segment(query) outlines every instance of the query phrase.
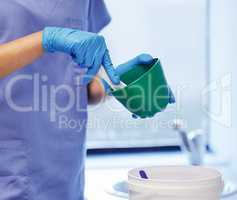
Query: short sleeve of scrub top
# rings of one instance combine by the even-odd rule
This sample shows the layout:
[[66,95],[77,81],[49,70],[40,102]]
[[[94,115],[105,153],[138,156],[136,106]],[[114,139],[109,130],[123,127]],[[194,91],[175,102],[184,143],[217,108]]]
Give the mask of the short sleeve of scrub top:
[[91,0],[90,3],[89,14],[88,31],[97,33],[107,25],[108,25],[111,20],[111,18],[109,14],[106,6],[103,0]]

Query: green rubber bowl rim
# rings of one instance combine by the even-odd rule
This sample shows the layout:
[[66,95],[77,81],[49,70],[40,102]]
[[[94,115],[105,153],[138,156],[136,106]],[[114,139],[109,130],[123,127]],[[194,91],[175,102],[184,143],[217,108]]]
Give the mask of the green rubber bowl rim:
[[153,60],[153,64],[151,68],[150,66],[150,69],[140,76],[139,78],[125,86],[124,88],[120,88],[112,91],[112,93],[123,90],[127,88],[133,84],[137,82],[145,76],[148,74],[146,73],[148,73],[156,67],[159,62],[160,64],[160,60],[158,58],[154,58]]

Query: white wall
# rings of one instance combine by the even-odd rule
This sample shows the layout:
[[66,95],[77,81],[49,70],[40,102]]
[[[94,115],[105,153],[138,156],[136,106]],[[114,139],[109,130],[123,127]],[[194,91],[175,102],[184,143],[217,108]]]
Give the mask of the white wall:
[[[113,119],[119,122],[114,126],[112,121],[107,129],[99,128],[89,129],[89,139],[94,139],[96,144],[103,139],[109,142],[119,136],[121,140],[117,140],[118,145],[131,141],[131,145],[135,143],[135,138],[140,138],[140,145],[146,145],[146,140],[150,144],[156,145],[161,144],[164,138],[172,140],[174,137],[174,133],[171,129],[170,124],[175,117],[183,118],[187,123],[188,129],[200,128],[204,114],[201,99],[201,92],[206,83],[206,42],[206,0],[109,0],[105,0],[112,17],[112,23],[101,32],[106,38],[114,64],[119,64],[131,58],[140,53],[149,52],[154,56],[160,58],[167,76],[169,82],[174,92],[180,91],[179,87],[187,87],[181,91],[181,96],[177,100],[178,109],[173,105],[165,112],[158,115],[153,119],[145,120],[138,120],[134,122],[130,114],[113,100],[106,104],[120,110],[120,112],[113,112],[105,106],[99,108],[94,111],[90,112],[90,119],[104,119],[107,123]],[[104,113],[103,117],[100,113]]]
[[[211,124],[212,144],[219,153],[231,156],[235,166],[237,166],[237,124],[236,126],[237,118],[237,49],[237,0],[212,0],[211,3],[211,69],[211,81],[217,81],[218,89],[216,92],[212,93],[211,110],[214,113],[219,113],[219,120],[211,120]],[[221,81],[223,77],[225,77],[224,90],[222,86]],[[231,75],[231,86],[228,82],[228,75]],[[231,96],[231,102],[228,97],[228,92]]]

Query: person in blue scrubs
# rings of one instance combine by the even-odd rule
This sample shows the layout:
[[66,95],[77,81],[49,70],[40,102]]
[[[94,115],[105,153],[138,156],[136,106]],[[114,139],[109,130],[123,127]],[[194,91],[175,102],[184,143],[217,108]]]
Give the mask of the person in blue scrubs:
[[[104,67],[109,77],[114,84],[119,84],[119,76],[131,66],[135,64],[152,62],[152,56],[145,54],[138,56],[115,70],[109,55],[105,39],[97,33],[111,21],[103,0],[42,0],[38,1],[32,0],[6,0],[0,2],[0,45],[0,83],[0,200],[84,200],[84,173],[85,167],[84,162],[86,153],[85,142],[86,137],[87,107],[88,101],[94,103],[99,101],[105,93],[100,81],[96,80],[96,75],[101,65]],[[60,125],[61,118],[76,120],[81,124],[79,131],[70,126]]]

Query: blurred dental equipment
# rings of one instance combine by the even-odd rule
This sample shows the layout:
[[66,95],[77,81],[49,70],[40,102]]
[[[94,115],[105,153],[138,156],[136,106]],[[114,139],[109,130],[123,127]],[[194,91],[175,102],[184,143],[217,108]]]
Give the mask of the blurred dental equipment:
[[173,129],[178,132],[179,135],[181,140],[181,146],[182,150],[188,154],[189,162],[192,165],[201,165],[203,164],[203,160],[205,149],[205,145],[204,134],[202,129],[198,129],[188,133],[183,129],[184,125],[184,123],[182,120],[178,119],[173,121]]
[[[190,165],[197,165],[195,166],[205,165],[204,160],[206,146],[205,139],[205,135],[203,130],[201,129],[197,129],[190,132],[186,132],[184,129],[184,121],[180,119],[175,119],[172,125],[174,130],[178,132],[179,135],[181,140],[181,149],[187,154],[188,160]],[[237,191],[237,185],[233,182],[229,180],[224,177],[224,188],[222,192],[222,197],[228,197],[236,193]]]

